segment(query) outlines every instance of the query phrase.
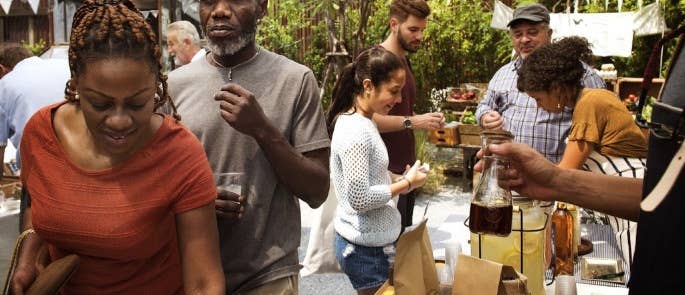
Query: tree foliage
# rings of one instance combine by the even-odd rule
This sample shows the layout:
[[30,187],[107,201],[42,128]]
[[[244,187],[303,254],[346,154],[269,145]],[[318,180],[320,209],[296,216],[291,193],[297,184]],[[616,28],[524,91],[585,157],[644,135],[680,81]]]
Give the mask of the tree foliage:
[[[409,56],[417,82],[418,100],[417,112],[427,106],[426,101],[431,89],[457,85],[466,82],[487,82],[499,67],[510,60],[512,48],[507,32],[490,28],[494,1],[458,0],[428,0],[432,10],[429,23],[424,36],[424,47],[418,52]],[[388,33],[388,10],[389,0],[271,0],[269,4],[269,15],[263,19],[258,36],[261,45],[310,67],[321,83],[324,78],[327,60],[326,54],[335,51],[331,42],[332,33],[352,58],[360,51],[383,41]],[[621,76],[641,77],[651,48],[661,36],[635,37],[633,44],[633,54],[627,58],[612,57],[600,58],[599,63],[614,63]],[[685,0],[660,0],[666,16],[667,26],[672,29],[682,25],[685,18]],[[617,12],[617,2],[609,1],[609,7],[605,10],[603,1],[587,0],[580,2],[579,12]],[[554,12],[562,12],[573,5],[573,1],[544,0],[540,2]],[[637,11],[638,0],[623,0],[623,11]],[[536,1],[525,0],[519,1],[503,1],[511,7]],[[368,18],[363,24],[362,9],[366,3],[368,11]],[[664,58],[670,57],[674,44],[668,44]],[[333,23],[327,27],[324,17],[327,13]],[[326,106],[329,98],[324,95],[323,100]],[[643,6],[655,1],[644,0]],[[668,62],[666,58],[663,69],[667,68]]]

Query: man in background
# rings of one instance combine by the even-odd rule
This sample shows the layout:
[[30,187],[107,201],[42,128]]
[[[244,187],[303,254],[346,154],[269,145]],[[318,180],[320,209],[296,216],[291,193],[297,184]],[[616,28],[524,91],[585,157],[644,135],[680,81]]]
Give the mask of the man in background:
[[199,13],[203,30],[207,37],[209,52],[202,61],[194,62],[169,73],[169,91],[185,124],[201,142],[214,172],[241,172],[244,176],[241,196],[221,194],[216,201],[222,263],[226,279],[227,294],[297,294],[300,265],[298,256],[301,234],[300,199],[315,209],[324,202],[329,192],[329,140],[322,109],[318,84],[311,70],[305,66],[256,45],[255,40],[258,22],[267,13],[267,0],[218,0],[214,1],[201,1]]
[[206,51],[200,46],[200,36],[195,26],[191,23],[187,21],[177,21],[170,24],[167,28],[166,40],[169,53],[173,58],[175,66],[178,67],[185,65],[191,62],[202,58],[206,55]]
[[[414,114],[414,108],[416,101],[416,88],[407,53],[414,53],[420,49],[424,31],[427,25],[430,8],[425,0],[393,0],[389,6],[390,22],[390,35],[379,45],[393,53],[403,61],[406,75],[406,80],[402,92],[402,101],[394,106],[387,115],[374,114],[373,119],[377,125],[388,151],[389,161],[389,170],[395,174],[403,174],[407,165],[411,165],[416,161],[415,148],[415,139],[413,130],[419,129],[424,130],[433,130],[441,128],[444,124],[444,118],[442,113]],[[412,226],[412,219],[416,190],[398,199],[398,209],[401,215],[402,227]]]
[[26,48],[19,44],[7,44],[0,49],[0,67],[2,71],[2,77],[0,81],[0,163],[5,163],[4,154],[8,139],[16,149],[16,163],[20,169],[19,147],[24,126],[33,114],[42,107],[64,99],[64,94],[66,83],[71,76],[68,61],[64,59],[43,59],[35,56]]
[[[560,161],[566,146],[564,142],[569,132],[573,109],[565,108],[558,114],[548,112],[538,107],[534,99],[517,89],[518,76],[517,71],[526,57],[536,49],[544,45],[550,44],[553,31],[549,26],[550,19],[549,12],[545,6],[538,4],[532,4],[516,8],[512,19],[508,24],[510,36],[517,56],[514,60],[500,68],[489,82],[488,89],[475,114],[480,126],[486,129],[497,129],[502,128],[512,133],[515,137],[515,141],[530,145],[541,153],[552,162],[556,163]],[[585,87],[604,89],[605,84],[602,78],[598,76],[590,66],[584,64],[586,72],[583,81]]]

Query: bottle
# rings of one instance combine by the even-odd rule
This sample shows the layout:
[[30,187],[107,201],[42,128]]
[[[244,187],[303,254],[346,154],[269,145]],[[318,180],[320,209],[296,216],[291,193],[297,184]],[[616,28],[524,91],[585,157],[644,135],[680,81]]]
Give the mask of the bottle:
[[555,266],[554,275],[573,275],[574,260],[573,251],[573,230],[574,222],[573,217],[567,208],[567,204],[558,201],[557,207],[552,216],[552,220],[554,232]]
[[567,208],[571,214],[573,218],[574,223],[573,230],[573,249],[574,261],[578,262],[578,248],[580,244],[580,229],[579,210],[580,208],[572,204],[567,204]]
[[[506,161],[490,155],[485,155],[482,159],[484,168],[473,194],[470,207],[469,228],[472,233],[479,234],[487,234],[499,236],[507,236],[511,233],[512,221],[512,196],[510,191],[499,187],[497,175],[506,168]],[[481,133],[483,145],[485,147],[490,144],[496,143],[511,142],[513,136],[510,132],[499,130],[488,130]]]
[[512,233],[506,237],[487,235],[470,234],[471,256],[492,261],[511,266],[517,271],[525,275],[528,279],[527,285],[531,295],[545,294],[545,273],[547,266],[545,259],[546,243],[546,224],[551,225],[551,221],[547,222],[548,215],[545,215],[544,209],[531,199],[523,197],[512,192],[513,213],[512,218]]

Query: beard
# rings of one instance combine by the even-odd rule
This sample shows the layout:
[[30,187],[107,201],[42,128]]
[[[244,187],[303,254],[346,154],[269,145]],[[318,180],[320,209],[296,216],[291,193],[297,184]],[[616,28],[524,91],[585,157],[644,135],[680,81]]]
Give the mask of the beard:
[[257,23],[256,21],[244,31],[242,31],[240,35],[235,37],[226,39],[216,42],[210,38],[207,38],[208,40],[207,46],[210,51],[215,54],[219,56],[229,56],[233,55],[239,51],[244,48],[250,43],[255,41],[256,32],[257,28]]
[[174,56],[173,61],[174,59],[174,64],[177,66],[181,66],[186,64],[182,62],[178,57]]
[[421,42],[410,43],[403,37],[403,33],[401,27],[398,33],[398,39],[400,46],[401,44],[402,49],[408,52],[413,53],[417,52],[420,48],[421,44]]

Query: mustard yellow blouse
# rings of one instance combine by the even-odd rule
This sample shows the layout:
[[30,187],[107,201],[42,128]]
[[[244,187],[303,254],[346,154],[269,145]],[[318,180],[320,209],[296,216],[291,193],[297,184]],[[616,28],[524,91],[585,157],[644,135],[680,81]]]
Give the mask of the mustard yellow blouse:
[[598,152],[604,155],[619,157],[646,158],[647,154],[647,139],[633,120],[632,115],[614,93],[607,90],[586,88],[583,91],[574,108],[571,128],[569,134],[569,141],[584,141],[594,143]]

